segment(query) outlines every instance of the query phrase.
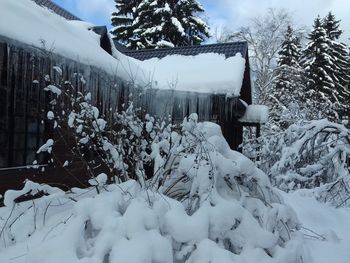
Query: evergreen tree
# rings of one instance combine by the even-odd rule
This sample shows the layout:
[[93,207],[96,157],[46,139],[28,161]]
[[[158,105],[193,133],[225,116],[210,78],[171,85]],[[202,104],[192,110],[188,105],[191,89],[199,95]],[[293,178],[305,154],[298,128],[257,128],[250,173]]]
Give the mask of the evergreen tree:
[[294,35],[294,32],[291,26],[288,26],[284,39],[282,43],[280,51],[278,53],[279,57],[278,58],[278,65],[280,66],[284,65],[292,67],[299,67],[299,62],[301,54],[300,47],[300,42],[298,38]]
[[336,88],[338,94],[337,101],[339,101],[340,112],[339,112],[342,116],[349,110],[350,92],[348,87],[350,80],[350,61],[347,46],[338,41],[343,31],[339,29],[339,25],[340,21],[335,19],[335,17],[330,11],[329,14],[324,18],[323,22],[323,26],[326,31],[327,35],[330,40],[330,47],[329,54],[332,58],[334,62],[333,69],[334,74],[332,77],[334,80]]
[[327,117],[331,119],[338,119],[339,106],[338,101],[339,94],[336,88],[336,80],[334,77],[336,74],[334,66],[335,60],[331,55],[331,40],[327,35],[326,31],[322,24],[320,17],[317,17],[314,22],[313,31],[308,35],[309,42],[304,50],[303,63],[307,80],[307,92],[305,95],[307,105],[312,108],[314,112],[314,116],[310,116],[313,118],[323,118]]
[[333,15],[330,11],[327,16],[324,18],[323,22],[323,26],[326,31],[327,36],[332,40],[338,40],[339,38],[343,32],[343,31],[339,29],[339,26],[340,20],[336,20],[334,15]]
[[274,84],[270,93],[270,97],[269,101],[270,107],[270,115],[272,123],[283,129],[287,128],[291,123],[295,122],[295,118],[299,118],[302,117],[298,114],[300,107],[304,104],[302,102],[305,89],[304,80],[301,66],[299,62],[301,54],[299,39],[294,34],[292,27],[288,26],[286,33],[279,52],[278,63]]
[[204,12],[202,6],[195,0],[142,0],[133,0],[129,2],[126,0],[116,0],[118,11],[112,14],[112,25],[115,26],[111,31],[116,37],[120,41],[131,49],[158,48],[162,47],[185,46],[201,44],[205,38],[209,36],[209,29],[206,23],[195,14]]
[[116,6],[117,11],[113,12],[111,18],[112,24],[115,28],[112,28],[111,32],[117,40],[124,44],[129,44],[134,47],[134,41],[130,39],[133,33],[134,28],[133,23],[135,16],[136,7],[140,4],[142,0],[115,0]]

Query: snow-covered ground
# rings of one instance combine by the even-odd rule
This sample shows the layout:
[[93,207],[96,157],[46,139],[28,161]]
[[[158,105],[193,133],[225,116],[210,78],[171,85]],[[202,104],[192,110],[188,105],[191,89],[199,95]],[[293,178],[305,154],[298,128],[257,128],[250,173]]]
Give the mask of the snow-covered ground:
[[[339,263],[348,263],[350,258],[350,208],[344,208],[336,209],[325,204],[320,203],[310,196],[311,191],[302,190],[288,194],[281,192],[286,203],[294,209],[303,226],[302,230],[304,234],[304,247],[310,255],[310,261],[303,262],[324,263],[334,262]],[[74,202],[67,202],[66,204],[51,208],[51,213],[48,214],[47,227],[39,230],[31,237],[23,237],[22,241],[15,245],[0,249],[0,263],[48,262],[100,262],[98,261],[87,261],[82,259],[78,261],[67,261],[71,256],[71,245],[79,241],[75,236],[82,226],[72,225],[68,226],[74,212]],[[121,260],[117,262],[149,262],[142,261],[142,257],[147,258],[152,249],[157,251],[159,258],[171,258],[171,255],[166,253],[170,249],[163,243],[168,241],[159,237],[155,238],[155,233],[150,233],[129,244],[135,259],[130,259],[130,251],[126,249],[128,242],[120,244],[126,251],[119,250]],[[133,217],[145,208],[144,204],[136,202],[131,213],[128,217],[129,222],[125,231],[136,231],[138,224],[144,221],[141,225],[152,228],[153,216],[150,210],[144,210],[145,214],[138,218]],[[110,195],[96,200],[104,209],[100,210],[95,214],[96,220],[100,219],[110,214],[110,211],[105,211],[113,208],[118,202],[112,199],[118,195]],[[87,211],[90,203],[88,198],[95,194],[93,189],[89,190],[81,190],[79,195],[84,207]],[[251,261],[226,261],[224,250],[215,253],[212,262],[224,263],[229,262],[266,262],[261,260]],[[200,244],[207,252],[202,255],[204,262],[209,262],[210,250],[214,247],[208,240]],[[112,236],[118,234],[108,233],[116,225],[108,226],[104,237],[105,241],[113,240]],[[193,232],[199,227],[194,221],[189,230],[184,231],[181,238],[186,239],[186,231]],[[132,183],[128,185],[130,192],[135,191]],[[54,243],[48,241],[57,234]],[[150,244],[150,240],[158,240],[156,244]],[[68,228],[69,235],[61,233]],[[3,216],[4,208],[0,208],[0,215]],[[178,214],[180,211],[174,211],[172,215]],[[181,220],[177,216],[172,221]],[[23,234],[27,229],[23,224]],[[139,252],[133,249],[142,248]],[[153,261],[157,262],[172,262],[170,261]],[[187,225],[183,220],[182,225]],[[65,240],[68,236],[71,240]],[[158,206],[160,210],[165,209]],[[57,245],[57,251],[54,250]]]
[[[141,188],[137,182],[129,181],[120,185],[103,186],[107,176],[103,175],[91,182],[91,189],[73,189],[71,193],[29,182],[21,193],[34,189],[45,191],[48,195],[36,200],[15,204],[14,200],[19,192],[8,192],[5,196],[5,207],[0,208],[0,263],[15,262],[44,263],[74,263],[78,262],[105,263],[123,262],[132,263],[169,263],[176,262],[199,263],[253,262],[276,263],[323,263],[329,262],[350,263],[350,209],[333,207],[316,201],[311,190],[299,190],[295,192],[284,193],[271,186],[267,176],[245,157],[229,148],[217,125],[208,123],[198,124],[190,119],[182,126],[192,134],[199,134],[195,141],[198,145],[193,152],[178,155],[178,166],[164,185],[168,186],[185,174],[188,180],[177,191],[188,191],[186,200],[177,200],[163,189]],[[82,22],[65,20],[28,0],[0,0],[0,35],[39,47],[49,49],[53,52],[103,69],[128,80],[132,77],[146,82],[150,78],[157,87],[207,92],[214,92],[210,83],[217,82],[216,90],[238,96],[244,69],[244,60],[239,56],[226,60],[220,56],[212,54],[183,58],[175,56],[160,60],[156,59],[144,62],[138,62],[119,53],[112,57],[100,48],[98,35],[87,29],[92,26]],[[265,108],[259,108],[262,114],[256,115],[257,110],[252,111],[246,120],[265,121],[267,114]],[[188,74],[194,63],[199,63],[203,66],[194,74]],[[38,152],[51,150],[52,142],[48,141]],[[204,67],[208,59],[213,63]],[[102,194],[96,194],[96,187]],[[217,68],[222,64],[225,68]]]
[[[350,208],[335,208],[327,204],[318,202],[313,196],[313,190],[300,190],[288,194],[281,191],[286,203],[290,205],[294,209],[303,225],[304,229],[301,231],[305,234],[311,236],[305,236],[305,245],[310,253],[314,263],[327,263],[331,262],[338,263],[346,263],[350,262]],[[314,231],[315,233],[311,232],[310,230]]]

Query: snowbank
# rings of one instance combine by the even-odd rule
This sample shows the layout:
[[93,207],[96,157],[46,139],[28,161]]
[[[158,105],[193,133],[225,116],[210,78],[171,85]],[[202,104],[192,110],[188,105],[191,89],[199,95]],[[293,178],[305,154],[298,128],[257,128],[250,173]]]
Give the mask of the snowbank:
[[140,62],[140,66],[148,70],[152,75],[155,81],[154,88],[165,89],[170,89],[208,93],[214,93],[227,94],[233,96],[239,96],[243,81],[245,66],[245,60],[239,52],[235,56],[226,59],[224,55],[209,53],[193,56],[187,56],[175,55],[167,56],[161,59],[155,58]]

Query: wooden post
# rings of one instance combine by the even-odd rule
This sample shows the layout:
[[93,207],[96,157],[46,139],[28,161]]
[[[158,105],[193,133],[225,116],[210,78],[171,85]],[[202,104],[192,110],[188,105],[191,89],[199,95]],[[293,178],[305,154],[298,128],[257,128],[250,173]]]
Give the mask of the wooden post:
[[257,124],[256,129],[256,138],[258,139],[261,135],[261,125],[259,124]]

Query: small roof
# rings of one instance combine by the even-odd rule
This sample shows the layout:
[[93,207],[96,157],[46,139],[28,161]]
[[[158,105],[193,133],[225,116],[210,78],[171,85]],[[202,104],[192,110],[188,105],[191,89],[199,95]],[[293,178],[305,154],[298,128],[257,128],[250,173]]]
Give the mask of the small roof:
[[55,13],[63,17],[68,20],[82,20],[65,9],[61,7],[52,1],[50,0],[32,0],[35,2],[39,5],[42,6],[46,7]]
[[164,48],[154,49],[132,50],[127,49],[116,40],[114,38],[114,43],[116,47],[121,53],[139,60],[146,60],[154,58],[158,58],[160,59],[170,55],[196,56],[200,54],[211,53],[223,54],[227,58],[234,57],[237,53],[241,53],[242,57],[246,58],[247,53],[248,49],[248,44],[245,42],[238,42],[224,43],[203,45],[180,47]]

